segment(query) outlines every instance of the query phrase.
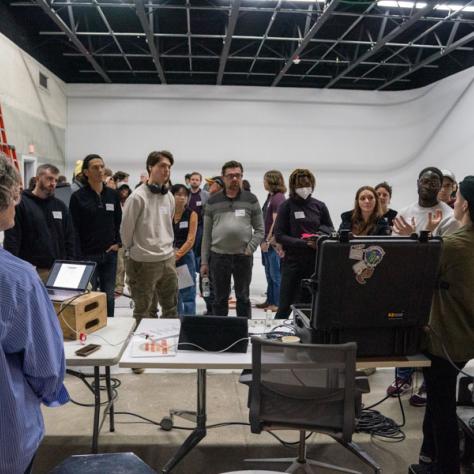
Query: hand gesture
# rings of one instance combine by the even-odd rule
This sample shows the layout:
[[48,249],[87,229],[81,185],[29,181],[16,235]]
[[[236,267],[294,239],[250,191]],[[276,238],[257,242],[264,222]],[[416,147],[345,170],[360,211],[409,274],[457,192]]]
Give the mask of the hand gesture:
[[437,209],[434,214],[430,212],[428,214],[428,219],[427,230],[431,232],[433,232],[440,223],[443,217],[441,209]]
[[416,232],[416,226],[415,219],[413,216],[411,219],[411,223],[409,223],[405,220],[403,216],[397,216],[394,220],[393,230],[400,235],[407,236],[408,236]]

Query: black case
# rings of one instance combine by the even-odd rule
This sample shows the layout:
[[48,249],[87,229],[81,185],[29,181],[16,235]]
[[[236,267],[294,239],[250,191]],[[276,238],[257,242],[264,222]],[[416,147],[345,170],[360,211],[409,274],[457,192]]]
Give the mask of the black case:
[[355,341],[358,345],[358,356],[391,356],[412,355],[420,351],[422,328],[428,322],[433,291],[436,286],[442,243],[440,238],[428,238],[426,234],[421,237],[363,237],[355,238],[348,234],[319,238],[315,274],[311,280],[305,282],[313,294],[311,307],[295,305],[293,309],[300,338],[305,342],[334,344]]

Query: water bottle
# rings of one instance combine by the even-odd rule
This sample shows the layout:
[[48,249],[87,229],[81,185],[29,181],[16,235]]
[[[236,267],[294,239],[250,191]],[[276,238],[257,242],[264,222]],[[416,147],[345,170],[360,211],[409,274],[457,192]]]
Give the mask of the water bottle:
[[273,314],[271,310],[269,309],[267,309],[265,313],[265,324],[266,328],[271,328],[272,326]]
[[205,298],[210,296],[210,281],[208,276],[204,276],[201,281],[202,285],[202,296],[205,297]]

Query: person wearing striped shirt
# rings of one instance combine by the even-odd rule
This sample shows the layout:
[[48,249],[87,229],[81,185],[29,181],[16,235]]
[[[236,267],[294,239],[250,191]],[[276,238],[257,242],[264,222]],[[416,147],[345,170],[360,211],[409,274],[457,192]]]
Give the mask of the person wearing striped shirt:
[[[35,454],[44,435],[44,425],[40,405],[60,406],[70,399],[63,383],[65,367],[63,340],[57,317],[46,290],[32,265],[14,256],[0,247],[0,450],[0,474],[22,474],[30,472]],[[0,156],[0,232],[14,226],[15,206],[20,201],[20,179],[15,169],[5,156]]]

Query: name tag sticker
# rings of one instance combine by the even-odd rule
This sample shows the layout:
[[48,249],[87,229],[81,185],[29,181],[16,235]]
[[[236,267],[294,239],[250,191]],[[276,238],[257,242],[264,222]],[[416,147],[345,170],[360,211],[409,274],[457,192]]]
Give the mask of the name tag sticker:
[[295,211],[294,213],[295,219],[304,219],[305,217],[305,213],[302,211]]
[[196,206],[202,206],[202,201],[196,201]]
[[183,221],[179,223],[179,227],[180,229],[184,229],[188,228],[188,221]]
[[52,214],[53,214],[53,218],[56,219],[62,219],[62,211],[53,211]]
[[163,207],[159,207],[159,210],[160,214],[167,215],[169,215],[169,208],[167,207],[161,206]]
[[245,217],[245,209],[236,209],[235,212],[235,217]]
[[106,203],[106,211],[114,211],[114,204],[112,203]]

